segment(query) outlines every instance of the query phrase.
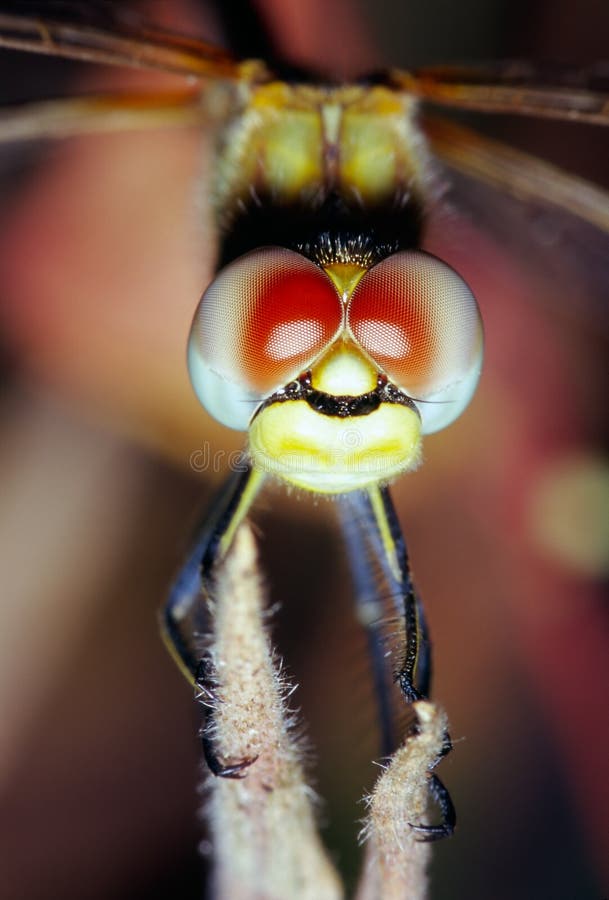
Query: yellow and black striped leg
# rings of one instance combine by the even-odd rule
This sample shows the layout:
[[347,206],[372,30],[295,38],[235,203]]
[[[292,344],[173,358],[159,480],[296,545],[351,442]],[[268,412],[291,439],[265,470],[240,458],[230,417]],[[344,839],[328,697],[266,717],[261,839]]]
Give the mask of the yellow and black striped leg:
[[[431,646],[422,605],[413,587],[403,535],[387,488],[372,487],[365,491],[351,493],[341,497],[342,522],[355,583],[358,614],[368,633],[374,679],[378,694],[383,753],[389,755],[395,748],[396,693],[409,704],[429,698],[431,678]],[[448,792],[438,777],[430,771],[451,749],[450,736],[446,734],[442,753],[430,768],[429,784],[431,797],[441,810],[442,822],[436,826],[413,825],[421,840],[432,841],[452,834],[455,826],[455,811]]]
[[384,567],[393,583],[401,613],[404,617],[405,641],[402,661],[395,676],[406,702],[411,703],[429,697],[431,674],[431,651],[427,625],[420,600],[416,595],[411,577],[406,546],[396,513],[387,488],[370,487],[368,494],[383,558]]
[[[406,634],[404,658],[397,674],[398,684],[407,702],[412,703],[429,697],[431,686],[431,648],[427,623],[424,614],[422,603],[415,593],[410,572],[405,541],[388,489],[384,487],[373,487],[368,490],[378,530],[389,566],[401,585]],[[456,813],[449,793],[437,775],[431,773],[429,782],[430,795],[441,811],[442,821],[436,825],[412,825],[422,841],[433,841],[452,835],[456,824]],[[430,771],[452,750],[452,741],[446,731],[441,753],[431,766]]]
[[227,553],[238,527],[247,514],[264,477],[244,461],[237,472],[233,473],[216,500],[210,513],[196,530],[191,549],[170,590],[168,599],[161,613],[161,629],[164,640],[179,668],[191,684],[195,686],[198,696],[206,710],[206,724],[202,734],[203,751],[207,764],[214,775],[225,777],[242,777],[242,771],[254,760],[245,760],[230,764],[223,764],[215,754],[209,735],[212,723],[214,702],[214,685],[203,645],[209,630],[208,598],[213,595],[214,567]]

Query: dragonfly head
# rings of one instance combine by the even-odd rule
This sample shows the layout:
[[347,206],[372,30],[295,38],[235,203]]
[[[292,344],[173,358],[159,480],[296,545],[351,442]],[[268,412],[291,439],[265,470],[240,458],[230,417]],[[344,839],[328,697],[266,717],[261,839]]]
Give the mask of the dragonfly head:
[[204,294],[194,319],[189,344],[189,370],[198,397],[211,414],[227,426],[249,431],[249,451],[254,466],[295,485],[320,493],[340,493],[387,481],[419,464],[422,434],[440,429],[455,419],[470,401],[478,379],[482,353],[482,331],[477,305],[467,285],[447,265],[423,252],[401,251],[368,268],[343,261],[320,266],[301,254],[284,248],[268,247],[246,254],[224,268]]

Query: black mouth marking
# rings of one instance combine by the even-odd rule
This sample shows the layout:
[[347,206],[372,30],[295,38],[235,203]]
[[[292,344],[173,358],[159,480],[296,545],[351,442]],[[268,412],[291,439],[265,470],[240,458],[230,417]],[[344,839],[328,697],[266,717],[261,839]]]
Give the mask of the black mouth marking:
[[303,400],[315,411],[327,416],[342,418],[347,418],[368,415],[378,409],[382,403],[390,403],[404,405],[419,413],[413,401],[394,385],[390,383],[385,375],[378,375],[376,388],[372,391],[356,396],[349,395],[339,396],[326,393],[313,388],[311,372],[307,372],[270,396],[257,411],[256,415],[272,404],[299,400]]

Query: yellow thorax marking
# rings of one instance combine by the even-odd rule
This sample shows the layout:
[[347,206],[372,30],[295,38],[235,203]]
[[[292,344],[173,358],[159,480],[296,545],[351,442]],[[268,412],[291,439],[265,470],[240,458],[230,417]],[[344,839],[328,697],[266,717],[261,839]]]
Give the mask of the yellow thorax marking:
[[388,203],[403,194],[421,194],[427,178],[427,151],[413,123],[417,101],[409,95],[380,86],[369,88],[356,85],[334,88],[294,85],[276,81],[266,84],[252,84],[241,109],[228,125],[224,133],[218,161],[218,177],[215,189],[215,206],[221,213],[222,222],[228,224],[239,205],[250,202],[252,196],[270,196],[277,205],[299,202],[320,202],[330,191],[337,191],[349,206]]

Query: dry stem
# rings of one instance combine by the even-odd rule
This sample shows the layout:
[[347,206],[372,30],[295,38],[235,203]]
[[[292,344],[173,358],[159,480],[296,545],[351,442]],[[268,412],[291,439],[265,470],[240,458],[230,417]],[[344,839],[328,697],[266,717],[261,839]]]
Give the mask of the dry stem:
[[218,580],[214,641],[211,651],[218,686],[213,738],[216,751],[223,760],[234,761],[258,756],[241,780],[213,778],[209,805],[214,851],[216,900],[334,900],[343,894],[338,876],[330,863],[318,835],[312,806],[313,794],[304,781],[297,739],[293,732],[293,717],[286,705],[287,686],[273,657],[266,629],[253,537],[248,527],[242,525]]
[[357,893],[357,900],[423,900],[427,895],[427,869],[431,854],[431,844],[420,841],[410,825],[424,822],[429,798],[428,773],[440,755],[447,726],[446,716],[431,703],[420,701],[415,706],[420,732],[410,738],[396,752],[378,780],[368,801],[368,814],[363,833],[366,843],[364,868]]
[[[211,654],[217,688],[214,692],[212,737],[215,751],[226,765],[257,757],[240,780],[210,777],[208,811],[213,845],[215,879],[213,900],[336,900],[343,897],[343,888],[317,834],[311,789],[305,784],[298,740],[294,732],[294,717],[287,706],[288,686],[273,655],[267,632],[254,543],[250,528],[242,525],[218,577]],[[427,895],[426,868],[430,859],[431,845],[418,841],[410,823],[424,822],[428,798],[428,774],[441,749],[447,719],[429,702],[416,703],[420,732],[406,741],[388,763],[368,800],[368,816],[364,831],[367,852],[356,900],[423,900]]]

